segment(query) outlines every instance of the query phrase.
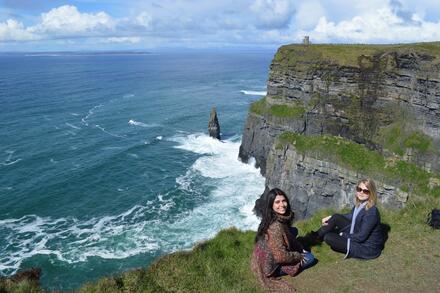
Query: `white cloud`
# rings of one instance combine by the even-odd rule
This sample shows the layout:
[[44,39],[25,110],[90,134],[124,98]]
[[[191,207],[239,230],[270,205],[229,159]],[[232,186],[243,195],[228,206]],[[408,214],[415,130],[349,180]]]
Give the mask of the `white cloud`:
[[137,24],[138,24],[142,26],[147,28],[151,25],[153,20],[152,16],[148,13],[144,11],[145,12],[141,12],[136,18]]
[[140,42],[141,40],[141,38],[139,37],[110,37],[105,39],[105,43],[124,43],[135,44]]
[[38,39],[38,37],[27,30],[22,23],[17,21],[13,19],[9,19],[4,22],[0,24],[0,41],[5,41],[3,42],[12,41],[27,41],[34,40]]
[[99,12],[95,14],[80,13],[75,6],[65,5],[54,9],[53,9],[48,12],[41,15],[41,23],[29,29],[32,31],[39,34],[43,33],[61,35],[66,35],[91,32],[110,30],[115,27],[115,22],[109,15],[104,12]]
[[[105,10],[85,12],[72,5],[66,5],[51,9],[40,15],[28,15],[24,18],[15,13],[3,18],[8,20],[0,23],[0,42],[5,43],[32,41],[39,41],[38,44],[50,43],[57,40],[75,40],[76,45],[89,46],[94,43],[123,45],[138,44],[138,46],[201,46],[248,45],[277,46],[287,43],[300,42],[304,35],[310,35],[312,42],[361,42],[365,43],[380,42],[400,42],[440,40],[440,13],[437,17],[428,7],[438,7],[433,4],[427,4],[426,0],[421,0],[420,5],[415,5],[407,0],[375,0],[350,2],[346,0],[226,0],[218,1],[194,0],[161,0],[160,5],[147,1],[135,1],[128,0],[114,11],[107,5]],[[112,12],[117,13],[118,17],[113,16]]]
[[87,37],[111,34],[115,29],[117,22],[104,12],[99,12],[94,14],[82,13],[74,6],[66,5],[49,10],[51,11],[41,14],[40,22],[33,26],[26,27],[20,22],[13,19],[9,19],[5,22],[0,24],[0,41],[6,42],[13,41],[47,40],[48,39],[74,37]]
[[256,0],[250,7],[251,11],[255,13],[261,22],[256,25],[260,27],[277,28],[282,28],[287,26],[293,16],[294,12],[294,7],[292,1],[288,0]]
[[390,43],[403,42],[434,41],[440,40],[440,21],[436,22],[430,22],[426,21],[420,16],[416,14],[412,14],[409,20],[397,15],[395,10],[390,7],[385,7],[352,18],[348,20],[344,20],[337,23],[330,21],[325,17],[321,17],[318,23],[314,29],[308,32],[302,31],[297,34],[309,34],[313,40],[321,42],[337,41],[348,42],[361,42],[365,43],[374,42],[392,42]]
[[326,12],[324,8],[319,1],[308,1],[306,2],[299,3],[295,16],[295,26],[299,28],[308,29],[312,28],[317,25],[320,18],[325,16]]

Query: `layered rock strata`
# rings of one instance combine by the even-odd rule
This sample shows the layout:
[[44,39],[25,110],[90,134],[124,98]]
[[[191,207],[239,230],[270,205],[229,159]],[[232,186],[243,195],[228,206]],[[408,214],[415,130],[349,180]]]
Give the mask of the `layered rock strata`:
[[[266,168],[266,179],[267,190],[276,187],[280,188],[290,195],[294,195],[291,198],[291,203],[297,219],[306,218],[323,209],[337,209],[348,206],[352,206],[355,192],[355,187],[360,178],[370,177],[364,174],[342,167],[335,163],[314,158],[297,152],[292,145],[279,149],[274,145],[269,152]],[[378,196],[380,206],[389,209],[398,209],[403,207],[407,201],[409,194],[396,187],[385,183],[379,179],[376,179]]]
[[[339,136],[367,147],[385,156],[413,163],[427,171],[438,172],[440,168],[438,157],[440,149],[440,43],[422,43],[403,45],[290,45],[281,47],[275,55],[270,68],[266,98],[252,105],[245,126],[239,156],[244,162],[254,156],[257,165],[266,177],[268,187],[278,186],[294,193],[293,203],[298,204],[300,214],[306,217],[322,207],[340,207],[347,204],[353,193],[350,189],[362,174],[352,174],[324,160],[319,162],[305,156],[300,158],[291,150],[282,156],[273,151],[273,145],[279,135],[287,131],[309,136],[324,135]],[[383,184],[379,181],[381,199],[385,205],[402,207],[403,203],[399,188]],[[319,186],[327,196],[320,194],[314,186]],[[270,153],[274,161],[270,162]],[[286,162],[282,167],[279,163]]]

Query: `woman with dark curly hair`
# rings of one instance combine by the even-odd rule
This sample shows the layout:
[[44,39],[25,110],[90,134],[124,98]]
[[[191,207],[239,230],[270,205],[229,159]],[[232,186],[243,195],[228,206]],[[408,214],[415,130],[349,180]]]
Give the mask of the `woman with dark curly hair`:
[[290,206],[289,200],[284,192],[277,188],[273,188],[268,194],[265,208],[263,212],[262,219],[258,229],[255,241],[256,242],[252,256],[251,265],[252,270],[263,287],[268,290],[293,290],[292,286],[278,277],[285,275],[294,276],[301,270],[313,264],[314,260],[313,254],[304,250],[301,244],[297,241],[296,236],[292,232],[291,226],[294,216]]

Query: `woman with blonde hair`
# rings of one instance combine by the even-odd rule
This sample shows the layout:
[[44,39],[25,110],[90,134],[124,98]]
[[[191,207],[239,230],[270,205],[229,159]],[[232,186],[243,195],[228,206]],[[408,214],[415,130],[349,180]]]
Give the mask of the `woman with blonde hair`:
[[381,223],[379,211],[376,206],[377,196],[376,186],[373,180],[369,179],[363,179],[358,182],[356,186],[355,205],[350,213],[346,214],[335,214],[322,219],[322,226],[317,232],[313,232],[318,239],[327,243],[334,250],[345,254],[345,258],[349,257],[365,259],[372,259],[379,256],[383,247],[383,235],[381,229]]

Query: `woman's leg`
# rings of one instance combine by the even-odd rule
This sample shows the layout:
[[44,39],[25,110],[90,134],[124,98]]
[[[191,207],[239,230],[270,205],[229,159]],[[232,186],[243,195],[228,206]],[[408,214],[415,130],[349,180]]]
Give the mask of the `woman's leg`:
[[339,235],[339,234],[332,232],[330,232],[326,234],[325,233],[324,240],[333,250],[338,252],[345,253],[347,252],[347,238],[344,237]]
[[321,227],[318,231],[317,230],[319,237],[324,238],[324,236],[328,233],[332,232],[336,232],[350,225],[351,223],[349,220],[342,215],[338,214],[335,214],[328,220],[327,225],[321,226]]

